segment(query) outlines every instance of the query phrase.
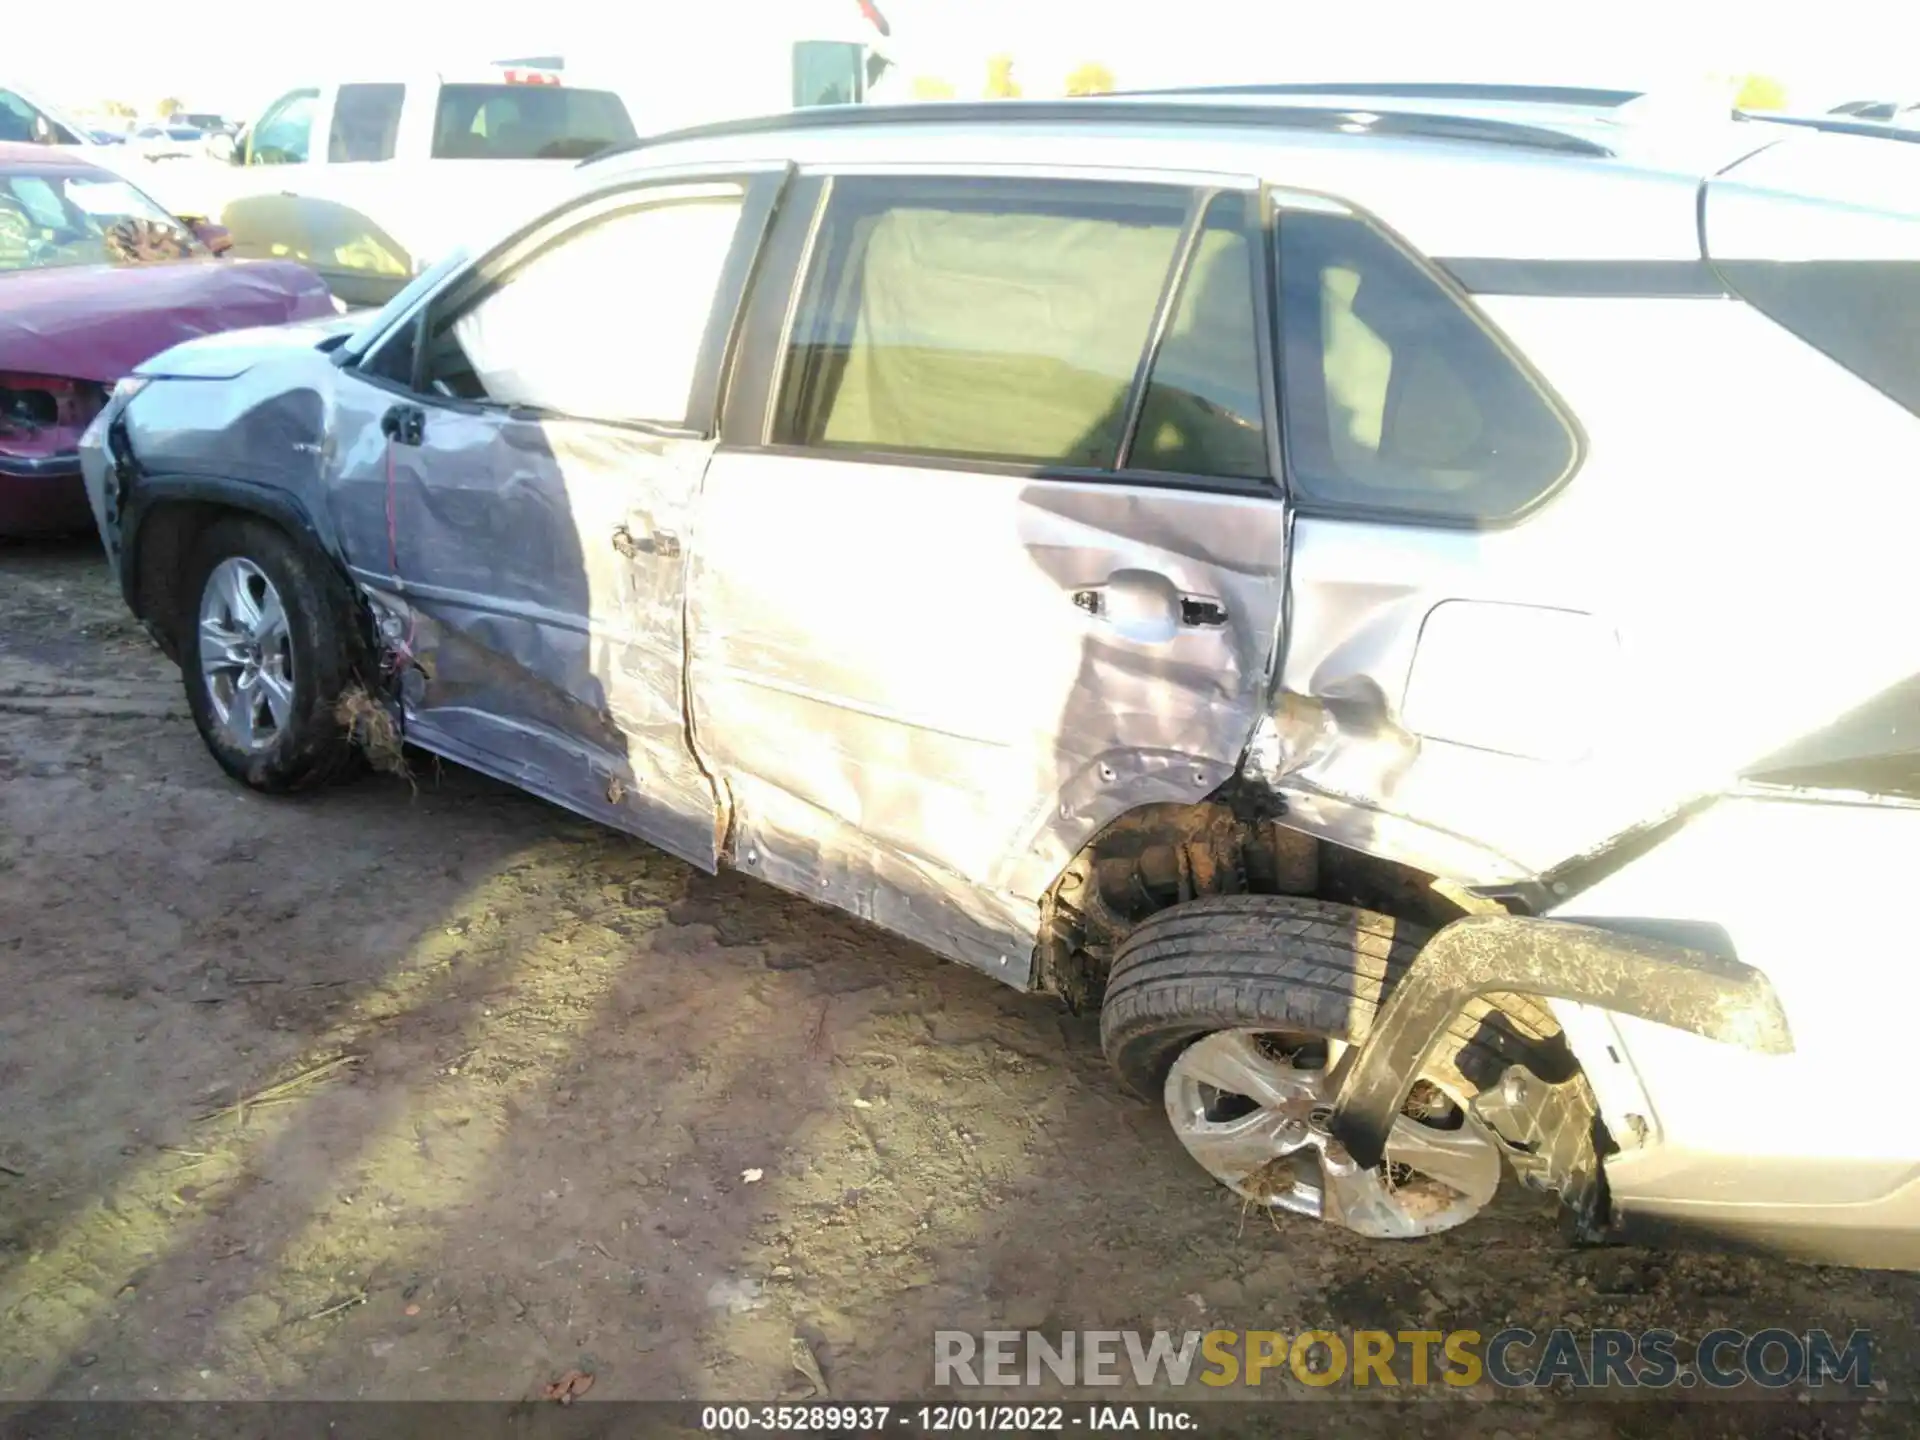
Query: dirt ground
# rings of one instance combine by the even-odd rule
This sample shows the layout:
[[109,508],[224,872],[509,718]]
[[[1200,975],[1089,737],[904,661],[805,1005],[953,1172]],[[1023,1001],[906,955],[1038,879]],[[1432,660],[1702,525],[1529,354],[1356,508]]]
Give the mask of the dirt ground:
[[[177,675],[126,616],[97,549],[80,543],[0,549],[0,1398],[525,1398],[569,1368],[594,1374],[593,1399],[804,1397],[808,1355],[837,1399],[929,1395],[934,1329],[1668,1327],[1691,1339],[1718,1325],[1874,1329],[1889,1396],[1914,1395],[1920,1280],[1707,1255],[1567,1248],[1548,1206],[1507,1186],[1492,1212],[1448,1236],[1389,1248],[1243,1208],[1182,1155],[1155,1108],[1123,1094],[1101,1058],[1095,1023],[734,874],[714,878],[473,774],[421,762],[414,786],[384,776],[292,803],[248,795],[219,774],[186,718]],[[1536,1433],[1545,1411],[1509,1400],[1496,1419],[1507,1435]],[[1594,1420],[1553,1433],[1632,1433],[1632,1423]],[[1351,1434],[1386,1408],[1348,1399]]]

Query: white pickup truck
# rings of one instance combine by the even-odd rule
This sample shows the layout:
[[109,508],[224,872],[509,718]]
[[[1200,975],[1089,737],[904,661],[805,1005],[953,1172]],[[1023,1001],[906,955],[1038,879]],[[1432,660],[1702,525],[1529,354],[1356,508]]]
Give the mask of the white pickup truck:
[[208,144],[231,161],[218,220],[232,233],[236,255],[301,259],[319,272],[338,299],[351,306],[382,304],[417,274],[449,252],[537,212],[546,193],[565,184],[570,166],[604,147],[684,125],[798,107],[887,99],[904,87],[894,63],[876,44],[894,33],[874,0],[785,0],[777,22],[743,29],[723,6],[690,13],[660,43],[599,65],[598,75],[620,74],[619,90],[571,84],[572,74],[507,62],[461,76],[435,74],[307,86],[280,95],[236,141],[217,137]]
[[548,186],[559,186],[579,159],[636,137],[624,100],[611,90],[569,86],[551,72],[497,66],[471,79],[437,74],[300,87],[278,97],[238,139],[210,142],[230,162],[219,219],[231,233],[238,256],[294,258],[316,269],[338,299],[351,306],[382,304],[441,254],[523,211],[532,212]]

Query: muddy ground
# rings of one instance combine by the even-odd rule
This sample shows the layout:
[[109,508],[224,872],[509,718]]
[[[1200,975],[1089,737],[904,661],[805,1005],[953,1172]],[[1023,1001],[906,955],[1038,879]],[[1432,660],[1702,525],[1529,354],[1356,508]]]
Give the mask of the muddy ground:
[[[1243,1211],[1183,1156],[1154,1109],[1121,1091],[1100,1057],[1095,1023],[733,874],[711,877],[473,774],[421,761],[413,784],[381,777],[296,802],[245,794],[215,769],[185,715],[177,675],[126,616],[96,548],[78,543],[0,551],[0,1397],[527,1397],[570,1368],[595,1376],[591,1399],[804,1397],[809,1355],[835,1398],[928,1395],[934,1329],[1669,1327],[1690,1338],[1720,1325],[1875,1329],[1889,1396],[1915,1393],[1917,1280],[1709,1255],[1567,1249],[1546,1206],[1507,1187],[1492,1213],[1439,1239],[1388,1248]],[[1630,1416],[1550,1425],[1544,1410],[1509,1400],[1479,1420],[1488,1433],[1632,1433]],[[1400,1433],[1385,1407],[1346,1397],[1343,1431]],[[1900,1434],[1912,1413],[1885,1403],[1876,1428]]]

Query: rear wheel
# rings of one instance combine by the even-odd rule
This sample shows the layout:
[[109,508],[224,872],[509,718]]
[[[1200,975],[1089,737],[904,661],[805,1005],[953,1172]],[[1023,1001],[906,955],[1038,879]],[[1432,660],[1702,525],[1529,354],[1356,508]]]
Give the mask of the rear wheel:
[[230,775],[254,789],[275,793],[311,788],[349,773],[358,756],[334,710],[352,675],[349,623],[327,580],[282,531],[263,522],[236,516],[213,524],[200,539],[190,570],[180,652],[189,708],[207,748]]
[[1103,1046],[1119,1073],[1138,1092],[1163,1104],[1176,1134],[1195,1161],[1250,1203],[1330,1221],[1364,1235],[1393,1239],[1436,1233],[1464,1222],[1491,1201],[1501,1177],[1502,1158],[1498,1143],[1467,1107],[1511,1063],[1527,1063],[1556,1031],[1550,1015],[1534,1002],[1478,1003],[1457,1020],[1427,1063],[1389,1136],[1384,1163],[1363,1170],[1328,1132],[1334,1075],[1342,1057],[1368,1034],[1379,1006],[1427,937],[1425,932],[1385,916],[1315,900],[1245,895],[1206,898],[1172,908],[1143,922],[1120,947],[1109,976],[1102,1014]]

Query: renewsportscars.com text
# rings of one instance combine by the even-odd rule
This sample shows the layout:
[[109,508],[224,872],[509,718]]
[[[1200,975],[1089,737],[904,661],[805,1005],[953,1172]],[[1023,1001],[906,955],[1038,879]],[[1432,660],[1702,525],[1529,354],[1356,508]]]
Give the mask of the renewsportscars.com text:
[[1825,1330],[1713,1330],[1689,1346],[1674,1331],[1510,1327],[1488,1334],[1476,1330],[1130,1331],[937,1331],[934,1338],[935,1386],[1153,1386],[1254,1387],[1272,1381],[1318,1387],[1469,1387],[1486,1383],[1505,1389],[1539,1389],[1563,1384],[1576,1389],[1729,1389],[1745,1385],[1774,1390],[1796,1386],[1857,1391],[1873,1388],[1873,1346],[1870,1332],[1855,1329],[1839,1340]]

